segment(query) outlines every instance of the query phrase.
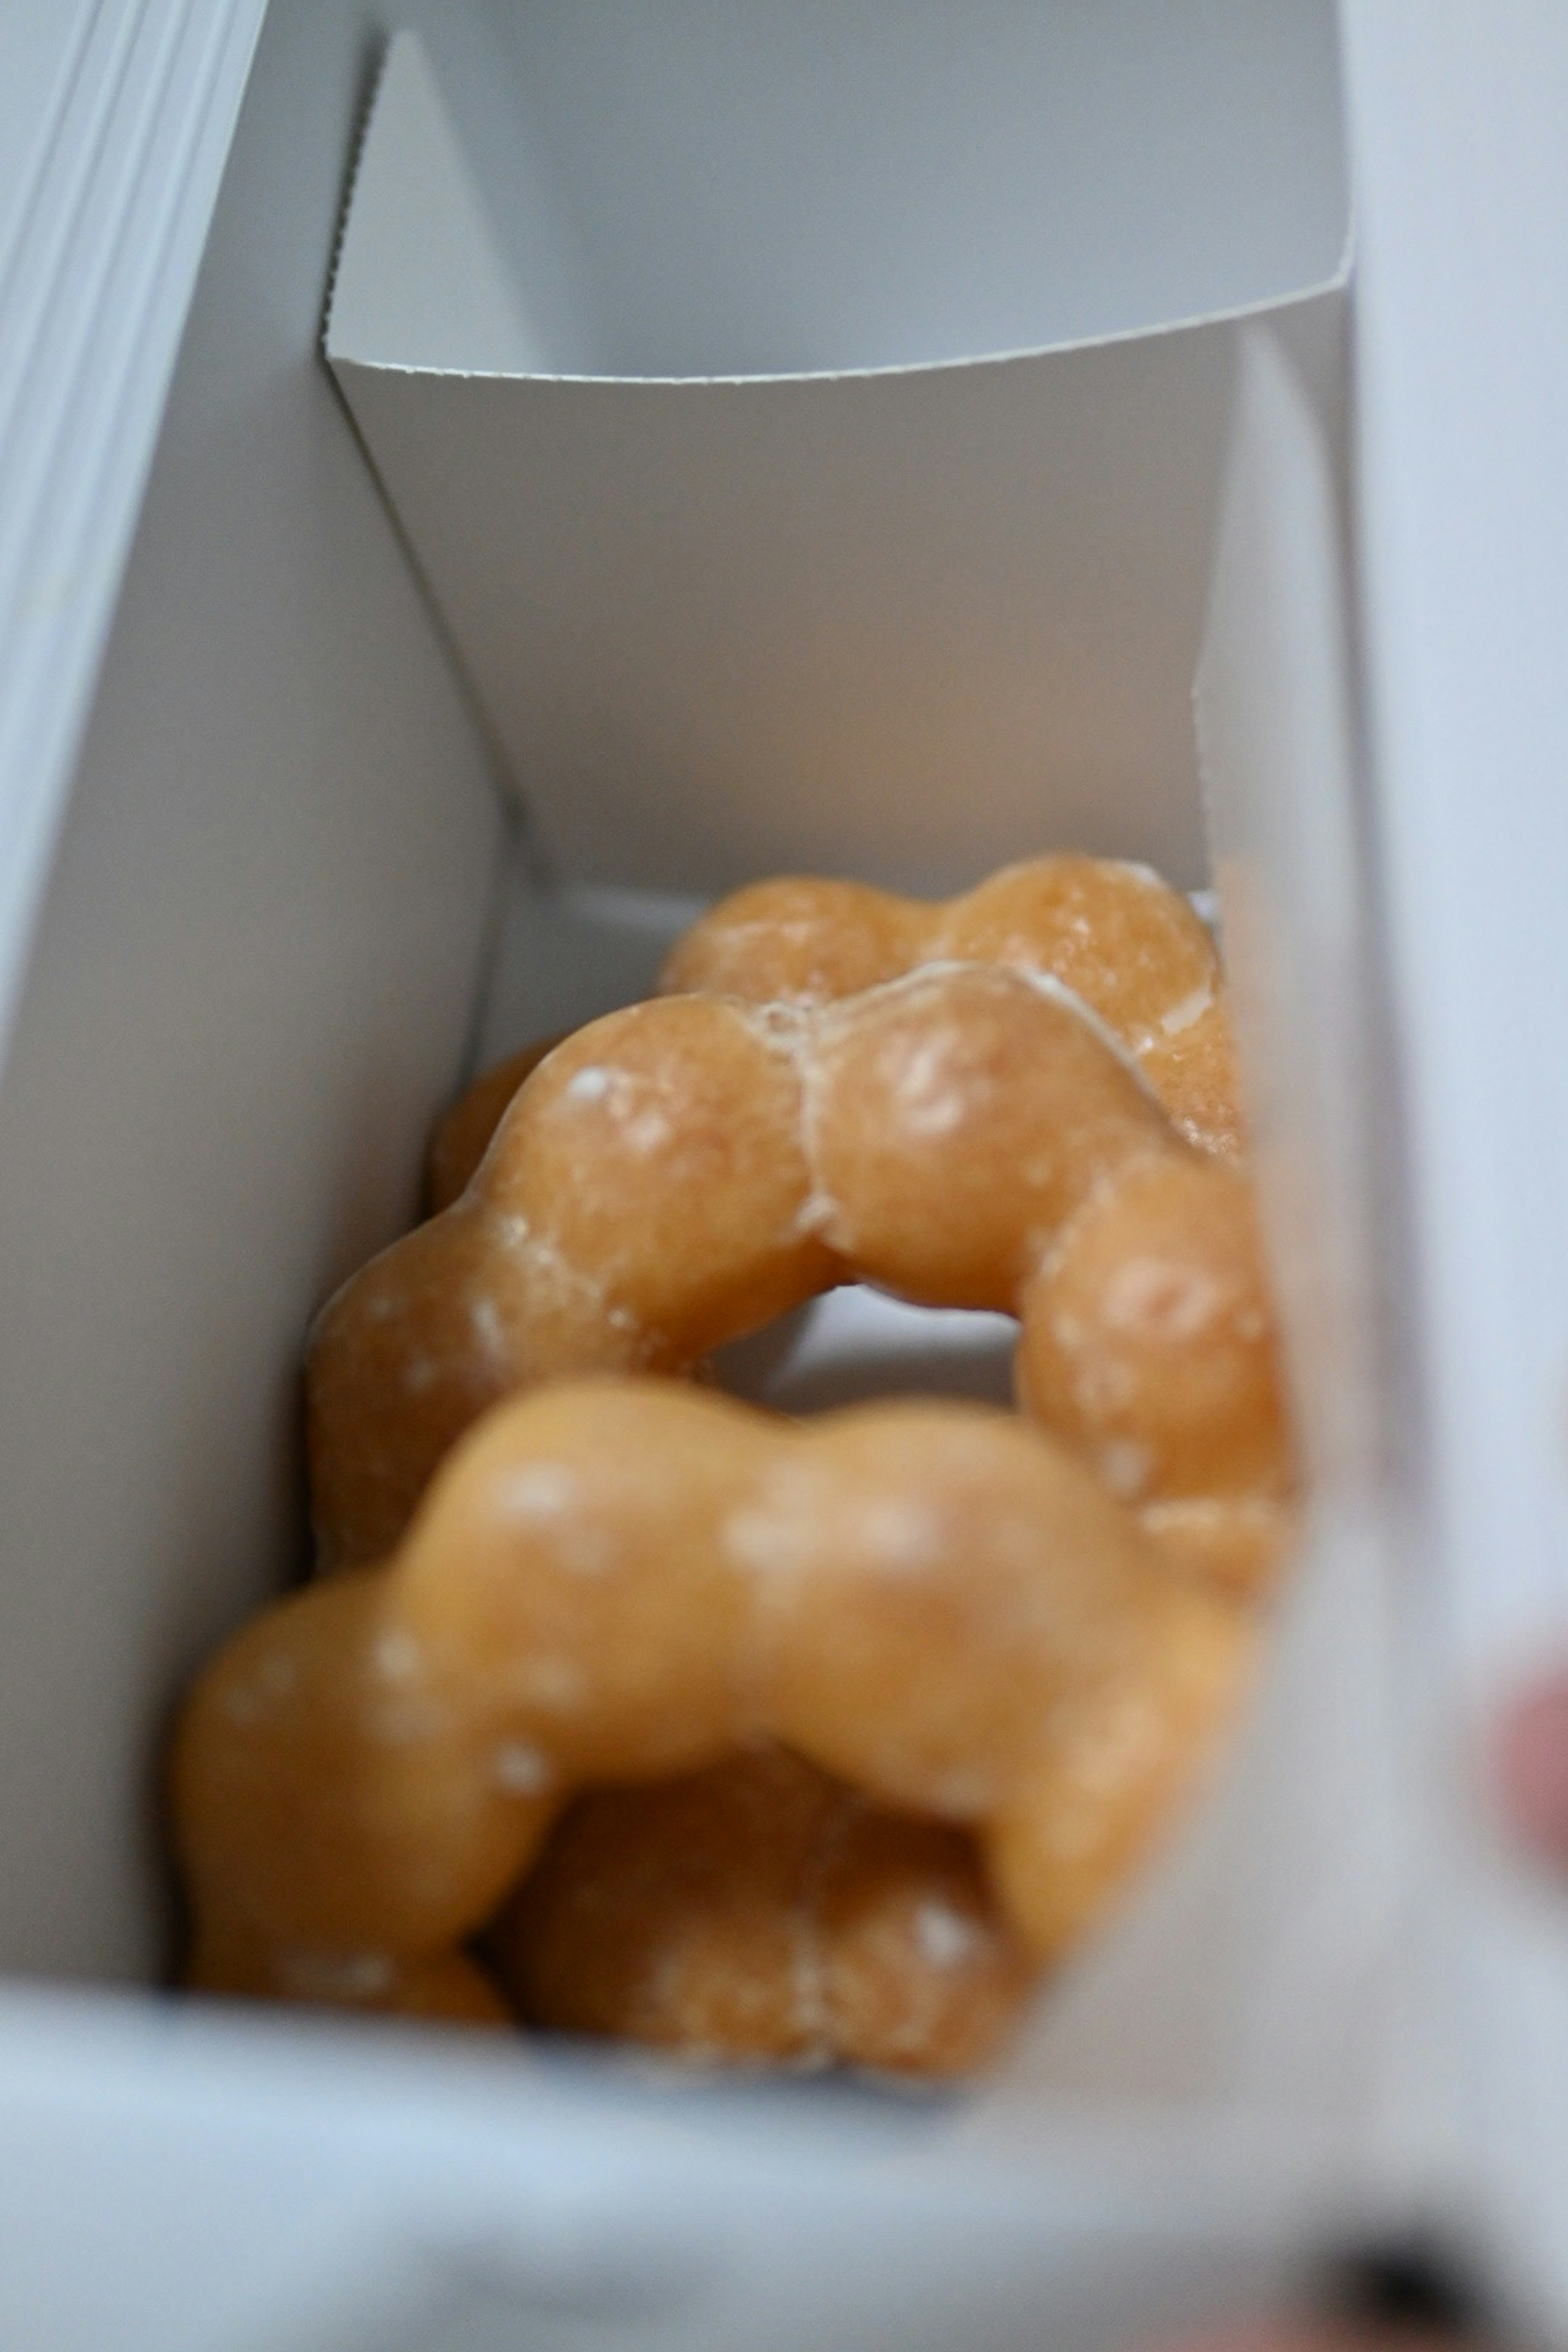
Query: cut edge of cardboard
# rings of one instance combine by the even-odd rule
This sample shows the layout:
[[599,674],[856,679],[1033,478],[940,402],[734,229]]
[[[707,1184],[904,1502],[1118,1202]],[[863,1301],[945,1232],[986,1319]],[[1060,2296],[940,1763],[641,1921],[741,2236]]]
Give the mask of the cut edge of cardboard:
[[1345,291],[1352,277],[1355,242],[1354,210],[1347,205],[1342,248],[1333,271],[1243,304],[1186,312],[1103,334],[1046,339],[930,360],[846,368],[704,373],[619,373],[550,367],[528,327],[486,203],[418,33],[404,28],[389,40],[351,174],[325,310],[321,351],[335,373],[355,367],[446,377],[495,376],[567,385],[645,387],[817,384],[942,373],[1114,348],[1215,325],[1239,325]]

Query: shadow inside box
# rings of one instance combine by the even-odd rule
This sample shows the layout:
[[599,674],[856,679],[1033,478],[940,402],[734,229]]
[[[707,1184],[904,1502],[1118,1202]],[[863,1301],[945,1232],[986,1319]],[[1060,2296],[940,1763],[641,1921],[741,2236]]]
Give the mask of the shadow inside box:
[[716,1352],[710,1363],[719,1386],[735,1395],[789,1413],[807,1414],[878,1398],[922,1394],[1012,1406],[1012,1360],[1019,1329],[1014,1318],[998,1313],[916,1307],[864,1285],[847,1285]]

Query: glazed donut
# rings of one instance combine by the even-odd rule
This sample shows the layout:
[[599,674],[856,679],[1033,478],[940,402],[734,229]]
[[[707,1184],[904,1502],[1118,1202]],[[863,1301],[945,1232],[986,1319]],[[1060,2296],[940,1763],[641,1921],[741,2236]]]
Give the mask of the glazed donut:
[[994,2054],[1033,1988],[1038,1966],[991,1899],[973,1837],[952,1825],[889,1811],[786,1750],[770,1745],[735,1752],[718,1764],[669,1781],[595,1790],[569,1805],[527,1879],[483,1937],[486,1960],[524,2021],[670,2047],[696,2058],[857,2067],[931,2076],[969,2074]]
[[745,887],[714,906],[675,944],[659,976],[661,992],[713,992],[807,1008],[890,981],[926,962],[979,962],[1056,978],[1088,1004],[1134,1058],[1174,1125],[1198,1147],[1234,1156],[1243,1144],[1237,1068],[1219,961],[1210,934],[1189,903],[1145,866],[1058,854],[1007,866],[965,894],[934,906],[853,883],[824,878],[780,877]]
[[[666,958],[659,993],[716,993],[807,1009],[901,976],[924,961],[980,961],[1058,979],[1091,1008],[1138,1062],[1150,1087],[1182,1133],[1201,1148],[1236,1157],[1243,1142],[1236,1062],[1218,959],[1208,933],[1189,903],[1144,866],[1061,854],[1009,866],[959,898],[935,907],[858,884],[826,878],[782,877],[748,887],[719,903],[683,935]],[[524,1048],[476,1080],[437,1127],[429,1159],[427,1191],[432,1213],[447,1207],[467,1187],[513,1093],[558,1039]]]
[[1163,1570],[1156,1552],[1091,1475],[1044,1433],[1004,1412],[926,1402],[857,1409],[797,1426],[677,1383],[619,1381],[546,1388],[491,1412],[447,1462],[401,1548],[384,1567],[331,1578],[281,1601],[240,1633],[197,1683],[177,1730],[172,1769],[173,1822],[196,1926],[191,1979],[204,1986],[364,2000],[414,2013],[485,2014],[488,1995],[461,1947],[501,1910],[574,1789],[689,1772],[771,1737],[886,1805],[974,1830],[1000,1908],[1037,1962],[1052,1958],[1083,1932],[1173,1809],[1235,1697],[1251,1646],[1247,1613]]
[[540,1380],[603,1371],[689,1372],[712,1349],[840,1282],[863,1278],[920,1304],[1001,1309],[1021,1317],[1026,1392],[1134,1507],[1179,1507],[1164,1530],[1183,1557],[1244,1581],[1263,1572],[1278,1546],[1291,1486],[1290,1450],[1249,1184],[1237,1168],[1186,1146],[1102,1024],[1058,982],[987,965],[935,965],[809,1011],[702,996],[660,998],[595,1022],[548,1054],[514,1097],[468,1190],[452,1206],[376,1258],[330,1301],[312,1336],[308,1371],[308,1429],[316,1522],[327,1566],[374,1560],[394,1548],[443,1454],[488,1405]]

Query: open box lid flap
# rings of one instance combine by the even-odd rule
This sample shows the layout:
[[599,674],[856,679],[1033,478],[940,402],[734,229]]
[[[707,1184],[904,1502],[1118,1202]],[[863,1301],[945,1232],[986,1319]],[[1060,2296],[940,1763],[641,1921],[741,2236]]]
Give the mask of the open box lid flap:
[[[534,338],[415,35],[393,43],[357,174],[328,325],[327,353],[491,727],[502,767],[565,877],[672,891],[717,891],[761,871],[815,866],[930,888],[976,876],[1030,837],[1047,793],[1056,838],[1148,857],[1189,885],[1205,871],[1190,712],[1228,396],[1230,324],[1219,318],[1003,358],[818,374],[658,381],[542,374]],[[1284,309],[1333,311],[1342,299],[1343,268]]]

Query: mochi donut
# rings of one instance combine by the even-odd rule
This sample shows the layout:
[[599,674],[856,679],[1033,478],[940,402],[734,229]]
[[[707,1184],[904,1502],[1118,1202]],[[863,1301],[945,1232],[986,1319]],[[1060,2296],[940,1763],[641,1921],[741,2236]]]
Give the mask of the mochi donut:
[[765,1743],[672,1780],[588,1791],[567,1806],[530,1874],[483,1937],[485,1959],[522,2020],[538,2025],[626,2038],[702,2059],[814,2066],[835,2064],[930,2077],[970,2074],[995,2053],[1036,1982],[1038,1965],[991,1897],[973,1838],[955,1825],[889,1810],[785,1749]]
[[[1190,1142],[1230,1157],[1239,1154],[1243,1135],[1235,1055],[1218,959],[1212,939],[1188,902],[1144,866],[1060,854],[1010,866],[964,895],[935,907],[848,881],[784,877],[749,886],[718,903],[676,942],[658,983],[661,993],[717,993],[807,1009],[900,976],[924,961],[979,961],[1056,978],[1088,1004],[1135,1059],[1156,1097]],[[512,1095],[558,1038],[517,1052],[476,1080],[439,1125],[431,1150],[427,1190],[432,1212],[445,1208],[465,1190]]]
[[[266,1611],[222,1651],[188,1697],[173,1747],[171,1795],[175,1840],[194,1917],[193,1983],[447,2017],[498,2018],[505,2011],[468,1947],[497,1916],[503,1952],[520,1888],[575,1790],[700,1772],[758,1741],[773,1739],[885,1808],[972,1832],[1000,1914],[1035,1966],[1056,1958],[1087,1929],[1185,1793],[1234,1702],[1251,1655],[1247,1612],[1177,1577],[1093,1475],[1042,1431],[1005,1412],[926,1401],[853,1409],[798,1425],[680,1384],[622,1379],[546,1387],[491,1412],[449,1455],[401,1545],[384,1564],[319,1581]],[[836,1893],[852,1955],[859,1872]],[[525,1966],[535,1989],[552,1966],[545,1937]],[[860,2026],[847,2047],[871,2047],[883,2028]]]
[[443,1455],[489,1405],[540,1381],[608,1371],[690,1374],[711,1350],[840,1282],[867,1280],[919,1304],[999,1309],[1019,1317],[1021,1391],[1185,1562],[1244,1586],[1265,1576],[1285,1536],[1292,1459],[1251,1188],[1241,1170],[1179,1136],[1135,1063],[1093,1013],[1054,978],[980,963],[946,963],[807,1008],[704,995],[660,997],[595,1022],[547,1053],[513,1097],[467,1188],[450,1206],[375,1258],[327,1304],[312,1336],[307,1370],[308,1433],[315,1516],[325,1566],[374,1561],[395,1547]]
[[822,877],[778,877],[744,887],[714,906],[675,943],[658,981],[662,992],[708,992],[807,1008],[889,981],[925,962],[983,962],[1058,979],[1091,1009],[1134,1057],[1153,1093],[1189,1141],[1234,1157],[1244,1139],[1235,1055],[1218,955],[1208,931],[1188,901],[1142,865],[1060,853],[1004,868],[964,895],[933,905],[858,884]]

